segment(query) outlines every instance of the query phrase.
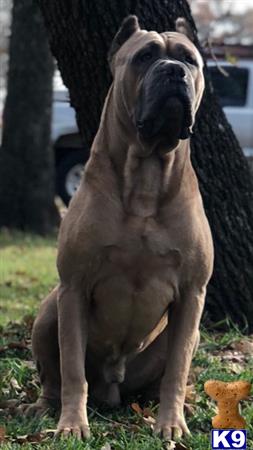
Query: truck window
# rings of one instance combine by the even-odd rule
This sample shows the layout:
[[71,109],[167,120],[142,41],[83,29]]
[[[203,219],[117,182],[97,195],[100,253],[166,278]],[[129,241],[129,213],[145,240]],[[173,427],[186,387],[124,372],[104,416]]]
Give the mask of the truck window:
[[228,75],[229,76],[225,76],[218,68],[213,66],[214,67],[209,67],[212,81],[215,92],[219,98],[220,103],[222,107],[227,106],[243,106],[246,104],[249,73],[248,69],[235,67],[222,66]]

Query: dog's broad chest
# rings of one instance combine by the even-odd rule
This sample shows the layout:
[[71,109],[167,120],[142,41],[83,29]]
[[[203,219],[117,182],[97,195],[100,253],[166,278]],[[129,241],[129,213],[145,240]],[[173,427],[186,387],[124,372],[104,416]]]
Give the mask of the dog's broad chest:
[[179,251],[175,249],[170,249],[162,243],[161,237],[162,233],[155,229],[158,225],[147,219],[130,218],[123,227],[120,241],[116,244],[109,246],[104,249],[101,265],[92,298],[90,335],[92,343],[98,348],[109,348],[115,344],[123,349],[123,353],[129,353],[139,348],[145,338],[153,331],[168,308],[169,304],[174,300],[177,294],[178,286],[177,272],[181,262],[181,257]]

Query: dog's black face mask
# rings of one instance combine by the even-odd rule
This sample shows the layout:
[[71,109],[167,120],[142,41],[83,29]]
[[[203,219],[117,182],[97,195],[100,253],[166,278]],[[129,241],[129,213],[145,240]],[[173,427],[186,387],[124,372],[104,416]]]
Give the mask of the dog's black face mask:
[[170,141],[172,137],[179,139],[185,139],[190,136],[194,118],[193,106],[194,102],[194,88],[190,71],[186,65],[178,61],[174,61],[167,58],[162,58],[155,61],[149,68],[142,82],[136,106],[135,115],[135,119],[136,127],[140,135],[143,140],[152,141],[159,137],[166,139],[166,135]]
[[136,100],[134,116],[135,124],[140,141],[144,144],[165,152],[174,149],[180,140],[186,139],[191,136],[195,118],[195,114],[203,91],[203,83],[202,62],[198,51],[188,39],[183,34],[170,32],[161,34],[163,42],[150,42],[134,56],[132,64],[136,66],[136,70],[139,71],[139,91]]

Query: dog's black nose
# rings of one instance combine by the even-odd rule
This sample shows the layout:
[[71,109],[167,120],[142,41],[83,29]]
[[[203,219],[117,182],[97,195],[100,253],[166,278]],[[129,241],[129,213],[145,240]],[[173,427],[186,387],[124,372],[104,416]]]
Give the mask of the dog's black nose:
[[176,79],[184,78],[186,74],[183,68],[183,67],[178,64],[174,63],[168,63],[166,69],[166,74]]
[[161,61],[157,69],[157,74],[160,76],[164,76],[172,78],[175,80],[179,80],[183,79],[186,75],[186,73],[184,69],[180,64],[175,62],[175,63],[170,61],[166,59]]

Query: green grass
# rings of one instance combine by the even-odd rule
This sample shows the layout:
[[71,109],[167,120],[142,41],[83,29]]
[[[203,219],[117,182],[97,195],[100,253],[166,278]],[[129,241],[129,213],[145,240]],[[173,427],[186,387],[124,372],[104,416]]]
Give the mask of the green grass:
[[56,237],[45,238],[17,233],[12,234],[7,231],[0,233],[0,325],[6,325],[9,321],[20,320],[24,315],[33,314],[37,311],[39,303],[43,298],[56,283],[57,279],[57,275],[55,263],[56,257]]
[[[39,392],[39,384],[36,371],[32,361],[30,347],[30,337],[32,322],[31,316],[37,311],[40,301],[57,282],[57,276],[55,267],[56,247],[56,237],[43,238],[15,233],[1,232],[0,237],[1,258],[0,263],[0,315],[1,319],[0,338],[0,449],[7,450],[49,449],[54,450],[87,449],[101,450],[107,442],[115,450],[159,450],[164,448],[163,442],[153,434],[149,425],[145,424],[142,416],[134,412],[131,407],[131,400],[122,408],[114,411],[89,409],[89,415],[93,438],[86,442],[77,442],[73,438],[58,441],[52,439],[52,433],[44,433],[45,430],[56,429],[57,419],[47,416],[41,419],[32,418],[28,419],[14,414],[17,403],[34,401]],[[192,433],[192,437],[182,440],[185,448],[191,450],[210,450],[211,419],[215,414],[215,405],[204,393],[203,386],[206,380],[213,378],[226,381],[244,379],[253,382],[253,355],[233,352],[231,344],[244,338],[239,330],[231,325],[230,331],[225,334],[203,330],[201,344],[193,363],[189,382],[194,385],[194,392],[190,404],[190,412],[187,418],[187,422]],[[243,402],[242,409],[248,424],[248,449],[253,449],[253,396],[250,400]],[[6,438],[1,444],[1,431],[5,430]],[[157,405],[148,405],[152,412],[156,412]],[[14,404],[5,403],[14,398]],[[22,343],[20,348],[15,343]]]

